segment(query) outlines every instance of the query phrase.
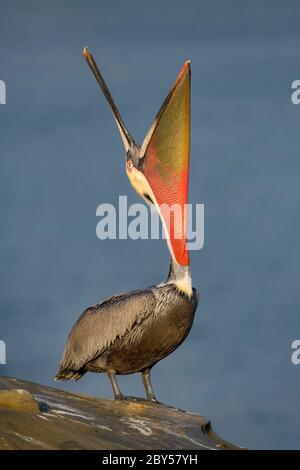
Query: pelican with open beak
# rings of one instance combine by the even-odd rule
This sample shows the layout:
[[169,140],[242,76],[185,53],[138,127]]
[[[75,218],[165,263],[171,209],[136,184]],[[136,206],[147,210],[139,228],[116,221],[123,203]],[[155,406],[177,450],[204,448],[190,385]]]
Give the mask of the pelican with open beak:
[[169,272],[166,280],[148,288],[123,293],[109,298],[100,303],[85,310],[73,327],[69,335],[56,380],[77,380],[87,372],[106,372],[109,376],[116,399],[124,398],[116,381],[116,375],[141,372],[148,400],[156,400],[150,380],[150,370],[156,363],[170,354],[184,341],[192,326],[198,302],[198,293],[191,283],[189,254],[186,239],[186,206],[188,198],[190,135],[190,62],[186,61],[161,107],[141,146],[136,143],[128,131],[91,53],[85,47],[84,56],[100,87],[109,105],[117,124],[126,151],[126,172],[131,184],[138,194],[149,204],[155,206],[160,216],[165,232],[171,257]]

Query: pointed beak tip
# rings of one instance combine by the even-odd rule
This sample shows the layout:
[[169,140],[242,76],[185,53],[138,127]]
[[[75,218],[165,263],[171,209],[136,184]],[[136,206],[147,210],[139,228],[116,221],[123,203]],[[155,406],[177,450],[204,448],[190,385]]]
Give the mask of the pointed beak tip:
[[87,59],[89,55],[89,52],[87,47],[84,47],[83,52],[83,56]]
[[177,80],[180,80],[184,74],[187,70],[190,71],[191,67],[191,61],[187,59],[184,63],[180,72],[177,78]]

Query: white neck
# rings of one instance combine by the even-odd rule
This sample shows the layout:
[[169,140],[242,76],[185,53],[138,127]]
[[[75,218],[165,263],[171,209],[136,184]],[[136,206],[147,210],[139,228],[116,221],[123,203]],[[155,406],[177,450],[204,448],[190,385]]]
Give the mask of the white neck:
[[184,266],[180,265],[171,257],[170,263],[170,267],[168,277],[166,281],[159,285],[174,284],[179,291],[186,294],[189,297],[191,297],[193,292],[192,287],[192,280],[190,274],[190,270],[189,266]]

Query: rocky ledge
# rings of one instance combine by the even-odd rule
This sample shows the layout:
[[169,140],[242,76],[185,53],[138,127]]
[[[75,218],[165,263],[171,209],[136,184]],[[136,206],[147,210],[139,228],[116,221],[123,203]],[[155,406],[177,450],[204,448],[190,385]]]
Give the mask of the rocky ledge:
[[139,399],[132,399],[117,401],[75,394],[37,384],[8,377],[0,376],[0,449],[102,449],[106,450],[169,449],[189,449],[206,450],[237,449],[239,448],[225,441],[213,432],[210,422],[200,415]]

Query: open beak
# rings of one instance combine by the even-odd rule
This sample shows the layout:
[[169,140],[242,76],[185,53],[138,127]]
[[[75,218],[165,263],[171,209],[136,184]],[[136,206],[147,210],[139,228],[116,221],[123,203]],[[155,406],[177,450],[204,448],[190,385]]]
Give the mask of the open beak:
[[121,116],[115,103],[105,82],[95,61],[92,55],[85,46],[83,53],[84,56],[99,85],[109,105],[118,126],[121,136],[126,152],[135,144],[134,140],[128,131]]
[[128,131],[91,53],[85,47],[84,56],[98,83],[110,107],[116,121],[127,153],[136,157],[134,165],[127,166],[127,174],[133,187],[146,201],[154,204],[161,218],[171,254],[178,264],[185,266],[189,266],[189,255],[186,240],[189,164],[190,142],[190,62],[186,61],[160,109],[144,140],[141,148],[135,143],[133,138]]
[[186,61],[147,134],[142,145],[140,154],[143,159],[141,171],[152,191],[151,198],[155,200],[155,204],[158,208],[166,233],[170,250],[172,255],[180,265],[189,265],[189,256],[186,239],[189,166],[190,142],[190,62]]

